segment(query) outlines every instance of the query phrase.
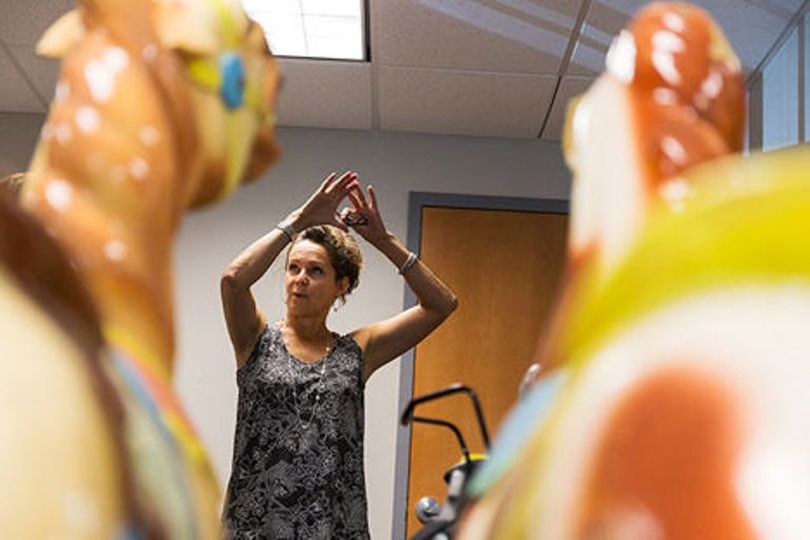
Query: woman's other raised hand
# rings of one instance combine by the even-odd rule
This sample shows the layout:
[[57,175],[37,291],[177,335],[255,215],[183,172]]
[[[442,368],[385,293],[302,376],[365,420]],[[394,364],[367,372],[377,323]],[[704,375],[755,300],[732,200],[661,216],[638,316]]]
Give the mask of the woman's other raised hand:
[[358,182],[357,183],[349,188],[348,196],[352,204],[352,208],[345,208],[341,214],[341,220],[348,225],[367,241],[373,245],[387,238],[389,234],[381,217],[375,192],[371,185],[367,186],[368,196],[365,195]]
[[357,174],[351,171],[346,171],[339,178],[334,171],[328,175],[320,186],[300,208],[294,212],[295,230],[300,231],[309,227],[320,225],[333,225],[347,232],[348,228],[338,213],[338,208],[342,202],[349,194],[351,190],[359,190],[359,184],[357,180]]

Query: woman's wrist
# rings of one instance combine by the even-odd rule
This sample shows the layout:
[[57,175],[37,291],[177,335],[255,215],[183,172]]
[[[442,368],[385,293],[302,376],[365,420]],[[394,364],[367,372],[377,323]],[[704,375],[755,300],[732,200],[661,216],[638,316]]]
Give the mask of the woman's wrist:
[[398,274],[403,275],[417,262],[418,258],[417,255],[413,252],[408,252],[408,255],[404,263],[398,268]]
[[300,209],[296,209],[283,219],[280,223],[290,227],[297,233],[300,232],[309,227]]
[[290,242],[294,241],[296,234],[300,232],[306,228],[302,219],[300,209],[298,209],[289,214],[289,215],[280,221],[278,223],[275,228],[283,232],[287,237]]
[[396,246],[397,242],[396,236],[386,230],[385,232],[377,237],[367,238],[367,241],[376,249],[386,254],[386,249],[391,247]]
[[403,245],[399,241],[395,235],[386,231],[386,234],[374,242],[369,241],[376,249],[390,260],[399,271],[406,262],[411,252]]

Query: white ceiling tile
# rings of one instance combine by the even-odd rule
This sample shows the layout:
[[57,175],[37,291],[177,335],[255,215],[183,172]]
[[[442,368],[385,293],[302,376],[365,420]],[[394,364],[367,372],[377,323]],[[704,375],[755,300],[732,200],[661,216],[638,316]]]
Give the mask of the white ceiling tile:
[[48,102],[52,99],[58,76],[60,67],[59,61],[55,59],[47,58],[36,55],[34,48],[29,46],[10,46],[10,52],[20,67],[24,70],[28,77],[34,84],[41,98]]
[[4,48],[0,47],[0,73],[2,77],[0,84],[0,103],[3,111],[12,112],[32,112],[41,113],[46,111],[44,104],[39,100],[34,92],[24,78],[17,69],[6,52]]
[[500,74],[407,68],[380,67],[379,72],[379,86],[378,97],[381,127],[386,130],[503,137],[537,138],[553,92],[555,77],[519,74]]
[[0,19],[0,40],[10,45],[35,45],[45,30],[63,14],[67,12],[75,6],[75,2],[71,0],[1,0],[0,5],[2,12]]
[[372,129],[371,104],[371,66],[367,63],[285,59],[279,59],[283,81],[278,104],[279,125],[357,129]]
[[456,0],[451,2],[443,0],[389,0],[372,5],[372,48],[374,60],[381,65],[409,67],[427,67],[500,72],[515,72],[556,74],[575,22],[580,0]]
[[551,111],[541,138],[548,140],[560,140],[562,136],[566,113],[568,105],[571,99],[583,93],[588,89],[595,79],[591,78],[563,77],[553,103],[551,107]]

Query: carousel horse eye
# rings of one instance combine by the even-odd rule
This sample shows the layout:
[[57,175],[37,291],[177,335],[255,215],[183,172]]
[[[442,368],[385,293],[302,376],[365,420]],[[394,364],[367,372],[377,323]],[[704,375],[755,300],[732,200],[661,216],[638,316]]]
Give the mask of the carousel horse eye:
[[233,110],[241,107],[244,101],[244,66],[241,58],[236,52],[226,52],[220,58],[220,69],[221,77],[220,96],[228,109]]

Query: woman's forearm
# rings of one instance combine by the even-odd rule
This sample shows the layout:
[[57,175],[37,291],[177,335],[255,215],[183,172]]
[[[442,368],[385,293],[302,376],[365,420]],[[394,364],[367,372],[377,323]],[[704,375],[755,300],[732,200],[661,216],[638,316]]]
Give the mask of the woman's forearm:
[[[276,227],[254,242],[239,254],[228,266],[223,274],[223,279],[240,288],[248,289],[265,274],[274,261],[285,247],[289,244],[290,239],[284,231]],[[305,227],[300,218],[300,212],[296,210],[280,222],[286,225],[291,225],[296,232],[301,230]]]
[[[404,278],[416,297],[420,305],[425,309],[434,312],[444,318],[454,311],[458,305],[458,301],[455,295],[432,271],[427,265],[417,259],[414,264],[403,273]],[[393,234],[388,233],[385,237],[373,242],[374,247],[382,253],[400,270],[407,261],[410,253]]]
[[274,229],[250,245],[230,263],[223,274],[223,280],[229,281],[232,285],[242,289],[248,289],[264,275],[283,248],[289,243],[289,239],[284,232],[278,229]]

